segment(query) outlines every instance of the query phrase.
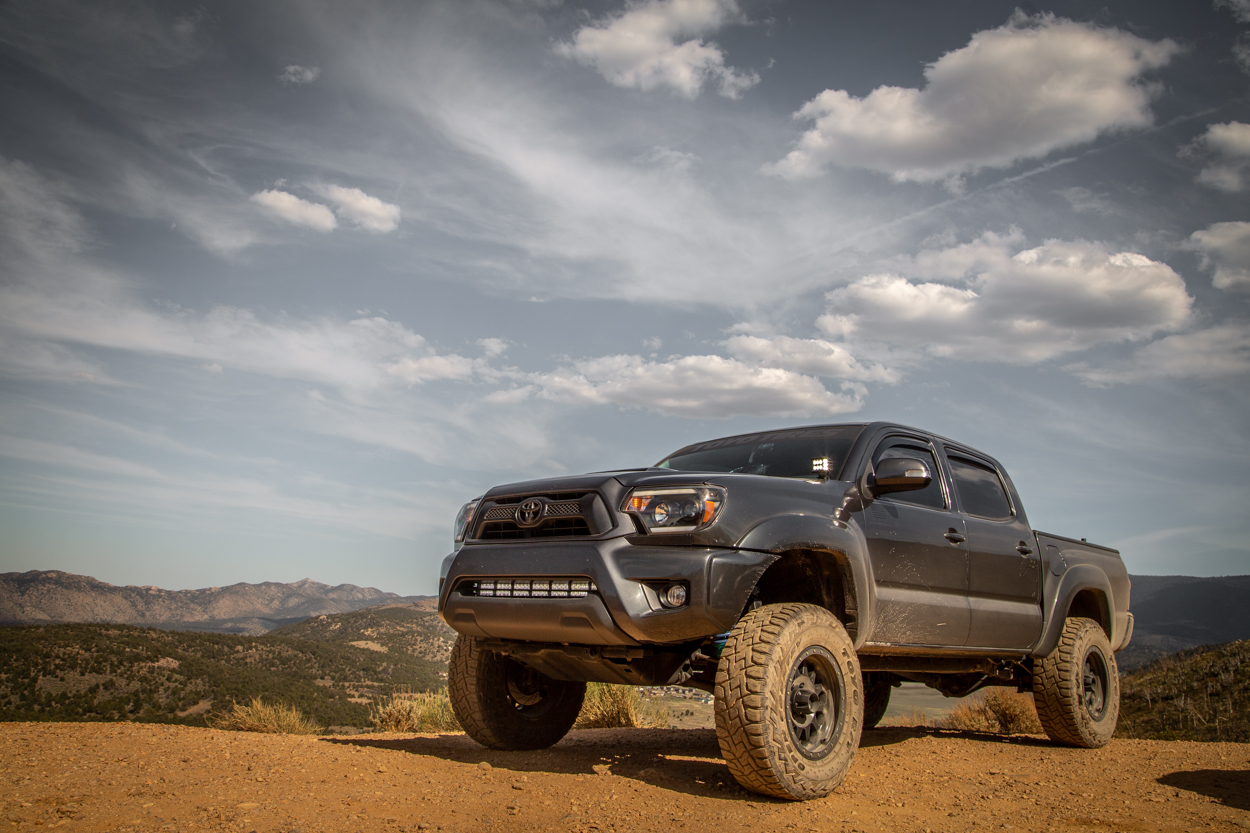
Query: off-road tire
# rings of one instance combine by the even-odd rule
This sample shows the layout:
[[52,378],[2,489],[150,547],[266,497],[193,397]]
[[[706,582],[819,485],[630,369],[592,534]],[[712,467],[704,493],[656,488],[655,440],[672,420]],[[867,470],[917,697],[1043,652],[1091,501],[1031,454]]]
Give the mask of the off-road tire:
[[1076,747],[1097,748],[1107,745],[1115,731],[1119,708],[1119,679],[1116,661],[1106,634],[1096,622],[1088,618],[1070,617],[1066,621],[1056,649],[1047,657],[1035,661],[1033,673],[1033,694],[1039,719],[1047,735],[1056,742]]
[[551,679],[509,657],[482,648],[480,640],[460,634],[455,642],[450,659],[448,677],[449,698],[456,718],[468,735],[483,746],[498,750],[536,750],[552,746],[565,736],[577,718],[582,706],[586,684]]
[[[748,790],[781,799],[804,800],[825,796],[839,785],[849,769],[860,740],[863,709],[862,677],[852,642],[841,623],[827,610],[811,604],[787,604],[764,605],[746,614],[731,631],[720,658],[715,681],[715,722],[720,751],[736,781]],[[802,719],[811,721],[806,728],[795,728]]]
[[883,718],[888,710],[892,689],[892,685],[888,674],[876,672],[864,672],[863,677],[864,706],[863,723],[863,730],[874,729]]

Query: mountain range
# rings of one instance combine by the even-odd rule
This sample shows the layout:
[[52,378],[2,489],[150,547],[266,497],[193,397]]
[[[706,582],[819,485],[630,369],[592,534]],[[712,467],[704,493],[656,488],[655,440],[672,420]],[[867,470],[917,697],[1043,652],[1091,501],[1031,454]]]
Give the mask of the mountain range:
[[115,586],[90,577],[55,570],[0,574],[0,624],[105,623],[155,627],[165,629],[258,635],[317,615],[349,612],[384,604],[414,604],[430,598],[423,596],[405,596],[350,584],[331,586],[307,579],[292,583],[265,582],[258,584],[239,583],[227,586],[188,590],[167,590],[150,586]]
[[1214,645],[1250,638],[1250,576],[1196,577],[1178,576],[1131,576],[1132,587],[1130,608],[1135,616],[1135,628],[1131,645],[1117,657],[1121,670],[1136,668],[1165,655],[1202,645]]
[[[345,613],[383,605],[414,604],[423,609],[433,610],[433,596],[405,596],[349,584],[332,586],[306,579],[293,583],[269,582],[173,591],[147,586],[115,586],[89,577],[54,570],[0,574],[0,624],[109,623],[186,630],[257,635],[325,614]],[[1161,656],[1202,645],[1212,645],[1250,638],[1250,576],[1197,577],[1179,576],[1131,576],[1135,631],[1131,645],[1117,657],[1122,671],[1137,668]]]

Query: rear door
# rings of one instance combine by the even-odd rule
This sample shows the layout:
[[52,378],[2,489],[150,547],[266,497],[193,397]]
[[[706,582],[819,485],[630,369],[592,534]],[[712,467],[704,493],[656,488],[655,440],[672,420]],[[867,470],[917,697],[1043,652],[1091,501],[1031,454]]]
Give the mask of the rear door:
[[963,519],[952,509],[948,484],[934,448],[927,439],[912,435],[892,434],[879,441],[870,458],[873,466],[890,457],[920,458],[929,468],[934,480],[927,489],[886,495],[870,500],[865,509],[868,546],[877,592],[869,643],[898,645],[963,646],[968,633],[970,618],[967,596],[968,563]]
[[1014,494],[998,466],[991,460],[971,451],[947,445],[945,449],[958,507],[963,518],[968,537],[970,628],[966,644],[969,648],[1030,649],[1040,635],[1042,619],[1040,596],[1041,562],[1035,539],[1022,511],[1012,498]]

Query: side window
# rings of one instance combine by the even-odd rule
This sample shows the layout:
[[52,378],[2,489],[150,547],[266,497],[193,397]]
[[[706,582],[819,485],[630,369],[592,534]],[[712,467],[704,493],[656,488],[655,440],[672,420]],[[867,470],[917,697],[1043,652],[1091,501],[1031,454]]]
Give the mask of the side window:
[[932,451],[927,445],[915,440],[895,439],[883,442],[877,449],[872,458],[874,467],[882,460],[892,458],[907,458],[918,459],[925,463],[933,478],[928,487],[922,490],[895,493],[883,496],[882,499],[891,501],[909,503],[940,510],[947,510],[946,500],[941,486],[942,476]]
[[970,515],[990,519],[1004,520],[1013,517],[1010,502],[997,472],[984,464],[953,456],[949,456],[951,471],[962,508]]

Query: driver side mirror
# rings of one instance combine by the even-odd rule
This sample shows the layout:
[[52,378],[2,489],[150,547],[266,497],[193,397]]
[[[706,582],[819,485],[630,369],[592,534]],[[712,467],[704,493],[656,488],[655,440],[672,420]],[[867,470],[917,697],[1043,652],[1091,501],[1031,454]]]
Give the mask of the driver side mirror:
[[909,458],[889,458],[880,461],[875,467],[875,473],[867,479],[872,496],[924,489],[932,482],[932,475],[925,463],[919,459]]

